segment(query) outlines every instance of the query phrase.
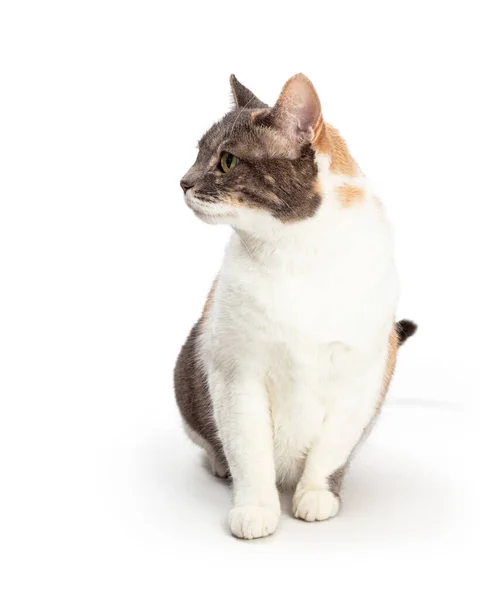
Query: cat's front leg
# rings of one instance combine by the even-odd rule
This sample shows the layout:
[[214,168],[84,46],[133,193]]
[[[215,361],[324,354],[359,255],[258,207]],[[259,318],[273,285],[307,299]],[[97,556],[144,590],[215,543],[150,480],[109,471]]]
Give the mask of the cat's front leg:
[[217,371],[210,374],[209,383],[219,435],[224,448],[233,481],[234,506],[230,512],[229,521],[231,532],[239,538],[252,539],[269,535],[275,531],[280,513],[279,497],[277,492],[273,448],[273,435],[268,396],[263,377],[257,372],[247,370],[226,375]]
[[363,377],[351,384],[340,385],[330,402],[317,438],[313,442],[306,458],[304,470],[296,489],[293,499],[293,512],[296,517],[309,521],[319,521],[329,519],[337,514],[340,504],[339,494],[345,470],[353,451],[374,419],[381,396],[382,378],[381,366],[375,366]]

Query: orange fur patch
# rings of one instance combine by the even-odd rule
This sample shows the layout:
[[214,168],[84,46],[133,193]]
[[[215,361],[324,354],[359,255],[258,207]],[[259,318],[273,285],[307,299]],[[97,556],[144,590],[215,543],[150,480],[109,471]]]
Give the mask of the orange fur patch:
[[203,310],[201,318],[201,321],[204,322],[207,316],[211,309],[213,301],[214,293],[216,288],[217,282],[217,280],[215,279],[211,288],[208,294]]
[[351,155],[345,142],[336,129],[329,124],[325,123],[321,128],[317,128],[315,138],[313,141],[313,149],[319,152],[324,153],[329,155],[331,160],[330,167],[331,171],[336,174],[342,174],[350,176],[356,176],[359,172],[359,167]]
[[387,392],[389,388],[392,377],[394,373],[399,345],[399,341],[395,323],[390,334],[389,339],[389,351],[383,378],[383,385],[380,399],[376,409],[378,413],[383,403]]
[[363,189],[350,185],[345,184],[337,188],[337,192],[338,198],[340,202],[343,206],[348,207],[356,203],[360,202],[363,198]]

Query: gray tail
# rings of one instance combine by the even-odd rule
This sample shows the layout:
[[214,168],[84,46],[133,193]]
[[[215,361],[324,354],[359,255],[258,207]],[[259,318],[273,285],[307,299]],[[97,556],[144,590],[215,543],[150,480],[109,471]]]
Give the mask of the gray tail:
[[396,329],[398,336],[398,340],[400,346],[410,337],[414,335],[417,330],[417,324],[410,320],[405,319],[396,323]]

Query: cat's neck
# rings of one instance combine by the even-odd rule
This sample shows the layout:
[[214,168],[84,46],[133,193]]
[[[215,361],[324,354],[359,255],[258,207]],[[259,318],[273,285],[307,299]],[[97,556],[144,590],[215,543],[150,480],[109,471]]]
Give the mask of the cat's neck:
[[330,207],[322,206],[316,215],[309,219],[300,222],[283,224],[263,231],[258,235],[247,230],[235,229],[231,242],[236,247],[236,251],[243,255],[245,261],[271,269],[278,268],[283,268],[287,265],[293,268],[305,267],[308,263],[317,261],[318,256],[329,252],[338,245],[338,230]]
[[317,160],[319,169],[318,182],[321,192],[321,202],[315,215],[310,218],[291,223],[282,223],[276,220],[265,219],[265,226],[261,231],[253,232],[247,228],[236,228],[232,240],[238,251],[244,255],[245,260],[270,268],[282,268],[286,265],[296,268],[307,267],[311,263],[344,253],[360,251],[362,246],[368,244],[368,239],[384,229],[385,221],[382,206],[371,189],[369,183],[361,172],[353,176],[336,173],[331,170],[329,157],[318,153]]

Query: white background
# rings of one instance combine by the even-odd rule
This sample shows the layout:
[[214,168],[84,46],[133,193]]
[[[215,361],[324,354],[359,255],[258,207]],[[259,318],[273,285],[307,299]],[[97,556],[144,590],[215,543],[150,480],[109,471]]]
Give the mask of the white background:
[[[470,458],[477,425],[472,410],[478,399],[478,173],[477,19],[474,2],[210,2],[6,1],[0,7],[0,347],[1,416],[0,421],[0,595],[4,598],[175,598],[187,593],[214,598],[276,596],[403,598],[476,597],[473,550],[477,533],[477,463]],[[284,499],[285,514],[274,537],[250,543],[231,539],[225,524],[231,496],[226,485],[209,476],[198,451],[183,435],[173,396],[172,371],[177,353],[196,317],[220,264],[228,230],[199,223],[185,206],[178,181],[196,157],[195,142],[229,107],[228,75],[232,72],[266,102],[273,103],[287,78],[300,70],[316,84],[326,119],[341,130],[359,164],[374,182],[395,226],[403,292],[397,317],[417,320],[420,332],[401,349],[396,377],[382,419],[352,466],[345,484],[343,512],[331,522],[309,525],[290,518],[288,498]]]

